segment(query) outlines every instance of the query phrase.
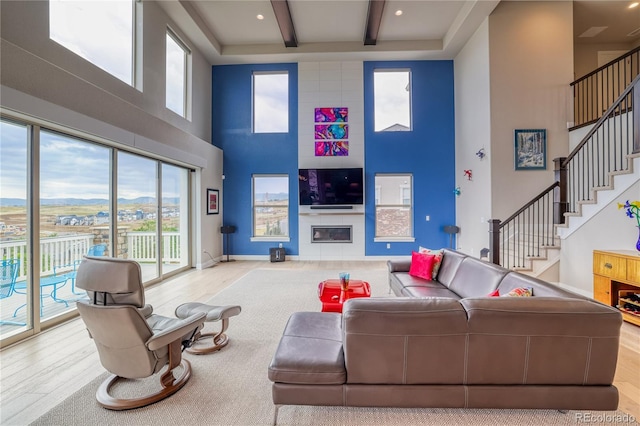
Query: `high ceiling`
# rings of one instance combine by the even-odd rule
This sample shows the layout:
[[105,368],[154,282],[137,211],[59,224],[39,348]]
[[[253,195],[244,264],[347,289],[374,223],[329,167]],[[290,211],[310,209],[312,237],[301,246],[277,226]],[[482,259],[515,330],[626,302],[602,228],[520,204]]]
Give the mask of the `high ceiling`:
[[[452,59],[484,20],[498,4],[498,0],[287,0],[173,0],[164,0],[158,2],[212,64],[360,59],[373,60]],[[626,35],[640,26],[640,7],[630,11],[627,7],[632,1],[603,1],[582,0],[574,2],[574,29],[576,43],[630,43],[640,38],[640,30],[634,38]],[[285,39],[292,35],[281,31],[276,10],[284,8],[286,18],[287,5],[296,37],[291,41],[296,47],[285,47]],[[578,36],[595,25],[608,27],[595,36],[587,38]],[[370,3],[373,11],[383,5],[379,19],[374,15],[369,17]],[[374,44],[364,45],[365,33],[374,35]],[[373,22],[374,26],[367,26],[367,22]]]

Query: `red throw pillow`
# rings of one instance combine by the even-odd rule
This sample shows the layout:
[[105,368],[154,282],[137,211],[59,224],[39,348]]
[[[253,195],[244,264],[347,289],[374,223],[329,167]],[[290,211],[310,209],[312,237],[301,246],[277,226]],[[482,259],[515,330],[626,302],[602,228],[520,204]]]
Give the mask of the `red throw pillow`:
[[421,278],[428,280],[432,280],[433,270],[436,256],[429,254],[423,254],[415,252],[412,252],[412,259],[410,268],[409,275]]
[[499,291],[497,288],[496,290],[491,293],[486,296],[488,297],[498,297],[500,296]]

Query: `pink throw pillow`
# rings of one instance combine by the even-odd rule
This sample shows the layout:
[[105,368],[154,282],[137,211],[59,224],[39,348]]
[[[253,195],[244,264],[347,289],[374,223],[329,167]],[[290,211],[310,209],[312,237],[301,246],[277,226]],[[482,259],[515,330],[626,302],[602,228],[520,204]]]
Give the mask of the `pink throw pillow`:
[[499,291],[497,288],[496,290],[491,293],[486,296],[488,297],[498,297],[500,296]]
[[432,280],[433,272],[434,265],[436,256],[428,254],[423,254],[415,252],[412,252],[412,259],[410,268],[409,275],[421,278],[428,280]]
[[432,279],[435,280],[439,271],[442,262],[444,251],[443,249],[434,250],[426,248],[419,246],[419,253],[435,255],[434,267],[433,270]]

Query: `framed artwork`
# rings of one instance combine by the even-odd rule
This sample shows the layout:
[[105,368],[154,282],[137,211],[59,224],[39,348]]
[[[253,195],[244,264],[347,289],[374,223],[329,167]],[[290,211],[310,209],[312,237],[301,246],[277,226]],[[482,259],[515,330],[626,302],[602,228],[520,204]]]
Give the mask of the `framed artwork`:
[[348,156],[349,148],[348,141],[315,141],[315,156]]
[[207,214],[219,214],[219,190],[215,189],[207,189]]
[[516,129],[514,140],[514,152],[515,170],[546,170],[546,129]]

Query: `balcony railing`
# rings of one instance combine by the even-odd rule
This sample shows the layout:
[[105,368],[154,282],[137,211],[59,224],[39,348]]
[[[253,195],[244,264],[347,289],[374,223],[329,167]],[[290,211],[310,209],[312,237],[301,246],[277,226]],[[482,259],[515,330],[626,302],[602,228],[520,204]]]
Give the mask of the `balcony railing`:
[[[94,234],[79,234],[71,236],[40,239],[40,276],[53,275],[54,267],[71,264],[82,259],[94,242]],[[152,232],[127,232],[126,237],[126,245],[124,252],[127,253],[127,258],[143,263],[156,262],[156,235]],[[25,280],[30,263],[26,240],[0,241],[0,256],[5,259],[20,259],[20,269],[17,280]],[[166,232],[162,234],[163,254],[162,263],[177,263],[181,260],[180,241],[180,234],[176,232]]]

